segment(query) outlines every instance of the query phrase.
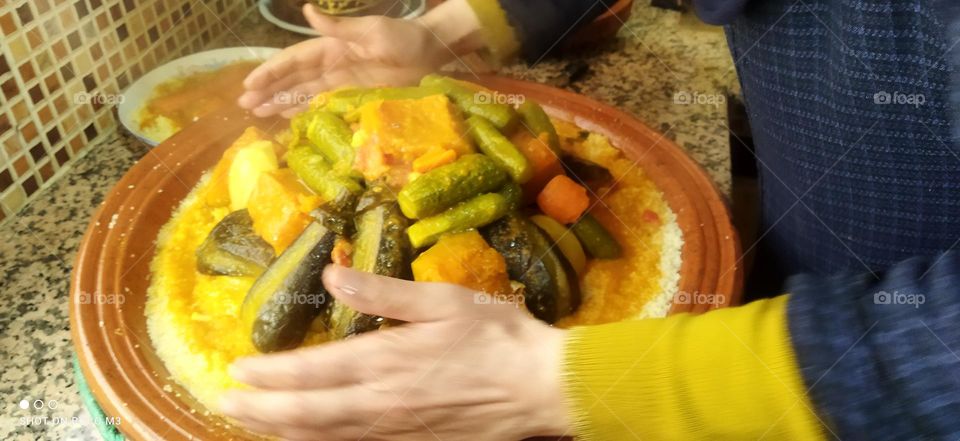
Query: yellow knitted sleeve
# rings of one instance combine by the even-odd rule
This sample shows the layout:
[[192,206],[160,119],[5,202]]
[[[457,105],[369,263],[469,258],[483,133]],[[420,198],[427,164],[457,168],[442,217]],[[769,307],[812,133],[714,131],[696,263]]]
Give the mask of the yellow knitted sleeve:
[[504,11],[497,0],[466,0],[476,15],[482,27],[482,36],[488,52],[485,56],[487,60],[496,64],[514,57],[519,52],[520,44],[515,31],[510,24]]
[[781,439],[810,440],[823,439],[823,428],[810,403],[793,354],[786,322],[787,295],[773,299],[754,302],[742,307],[722,309],[697,316],[685,314],[662,319],[632,321],[571,329],[565,346],[564,391],[570,405],[575,434],[581,440],[670,440]]

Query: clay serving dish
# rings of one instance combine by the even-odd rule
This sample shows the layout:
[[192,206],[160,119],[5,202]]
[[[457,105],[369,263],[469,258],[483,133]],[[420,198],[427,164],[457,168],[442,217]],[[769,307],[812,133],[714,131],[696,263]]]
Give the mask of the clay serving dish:
[[[72,334],[82,370],[97,401],[109,416],[120,417],[122,434],[134,440],[250,439],[254,436],[208,412],[182,388],[176,385],[155,353],[147,333],[144,308],[150,277],[149,269],[158,232],[204,172],[215,164],[222,152],[247,126],[256,125],[265,130],[278,130],[287,124],[285,120],[257,119],[238,111],[205,117],[153,149],[127,172],[107,197],[91,221],[75,261],[70,294],[70,315]],[[495,77],[483,77],[479,82],[503,93],[522,94],[543,104],[550,114],[573,122],[586,129],[606,135],[642,168],[662,191],[677,216],[684,240],[680,281],[680,292],[720,294],[725,302],[707,305],[676,301],[671,312],[700,311],[738,303],[742,281],[739,244],[723,200],[703,170],[676,145],[628,114],[582,96],[541,85]],[[124,302],[89,302],[103,295],[120,295]]]

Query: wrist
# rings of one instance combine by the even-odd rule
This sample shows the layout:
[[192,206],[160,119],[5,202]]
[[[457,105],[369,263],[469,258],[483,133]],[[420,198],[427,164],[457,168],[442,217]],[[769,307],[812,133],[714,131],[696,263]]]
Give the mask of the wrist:
[[530,388],[524,395],[531,399],[528,404],[529,418],[527,427],[531,433],[523,433],[524,437],[565,435],[570,433],[569,410],[563,387],[563,357],[567,331],[538,323],[530,347],[538,368],[530,370],[537,376],[524,386]]
[[481,24],[476,14],[466,0],[447,0],[418,19],[419,23],[429,30],[433,35],[444,46],[458,55],[472,52],[482,48],[483,44]]

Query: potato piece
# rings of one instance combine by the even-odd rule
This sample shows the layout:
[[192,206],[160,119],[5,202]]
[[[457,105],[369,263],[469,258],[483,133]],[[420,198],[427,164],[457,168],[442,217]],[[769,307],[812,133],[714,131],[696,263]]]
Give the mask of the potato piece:
[[248,127],[239,138],[235,140],[231,146],[226,149],[218,162],[211,172],[211,177],[206,191],[203,196],[206,203],[213,207],[225,207],[230,205],[229,184],[229,173],[236,155],[238,151],[249,146],[254,143],[271,139],[268,135],[256,127]]
[[236,211],[247,207],[250,196],[258,182],[261,173],[278,170],[279,166],[273,142],[269,141],[257,141],[237,151],[230,167],[229,176],[229,189],[231,210]]
[[415,281],[445,282],[457,284],[472,289],[492,294],[508,294],[512,292],[505,262],[503,256],[487,244],[480,234],[475,230],[442,236],[438,242],[415,259],[411,265]]
[[297,237],[312,220],[308,213],[319,206],[322,200],[301,183],[290,169],[279,169],[262,173],[256,183],[255,187],[250,195],[247,209],[253,222],[253,230],[274,247],[277,255],[281,254]]

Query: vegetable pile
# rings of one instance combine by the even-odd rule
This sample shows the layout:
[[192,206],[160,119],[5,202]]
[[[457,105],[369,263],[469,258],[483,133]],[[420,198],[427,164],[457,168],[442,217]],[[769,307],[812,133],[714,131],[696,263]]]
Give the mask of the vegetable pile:
[[552,121],[538,104],[527,100],[516,107],[476,97],[493,92],[474,84],[431,74],[416,87],[335,90],[316,97],[308,110],[293,118],[285,147],[251,128],[226,153],[213,171],[211,185],[223,186],[220,203],[231,209],[197,250],[197,271],[206,274],[256,278],[243,303],[241,317],[259,351],[269,352],[299,347],[312,324],[319,319],[334,340],[396,324],[383,318],[364,315],[334,301],[325,291],[320,276],[326,264],[337,263],[380,275],[416,280],[454,283],[497,296],[519,299],[534,316],[550,324],[574,312],[580,303],[578,281],[591,259],[618,258],[621,247],[588,210],[592,200],[586,184],[569,171],[600,166],[565,156]]

